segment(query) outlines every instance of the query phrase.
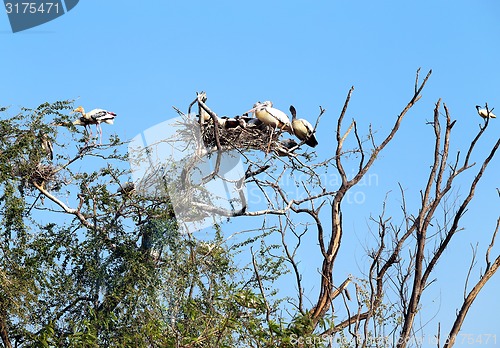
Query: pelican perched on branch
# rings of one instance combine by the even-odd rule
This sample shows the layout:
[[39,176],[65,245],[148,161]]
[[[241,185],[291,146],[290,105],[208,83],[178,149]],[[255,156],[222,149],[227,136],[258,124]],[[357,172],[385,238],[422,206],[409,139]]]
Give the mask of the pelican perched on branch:
[[290,107],[290,111],[292,115],[292,126],[293,132],[300,140],[305,142],[308,146],[313,147],[317,146],[318,144],[314,134],[314,128],[307,120],[303,119],[296,119],[296,110],[292,104]]
[[493,108],[489,110],[484,108],[482,110],[481,106],[477,105],[476,104],[476,108],[479,115],[480,116],[485,119],[489,117],[490,118],[496,118],[496,115],[492,113]]
[[110,124],[114,124],[114,119],[117,115],[113,112],[101,109],[94,109],[87,113],[85,113],[84,108],[80,106],[72,111],[75,113],[80,113],[81,117],[73,122],[74,125],[78,125],[83,126],[86,128],[91,125],[94,124],[98,133],[100,137],[100,141],[102,141],[102,129],[100,125],[102,123]]

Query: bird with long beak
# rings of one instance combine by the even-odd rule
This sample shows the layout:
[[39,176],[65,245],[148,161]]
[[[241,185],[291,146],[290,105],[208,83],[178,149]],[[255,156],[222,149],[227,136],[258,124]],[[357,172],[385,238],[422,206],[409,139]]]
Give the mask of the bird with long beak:
[[305,142],[308,146],[313,147],[317,146],[318,144],[314,134],[314,128],[307,120],[303,119],[296,119],[296,110],[292,104],[290,107],[290,111],[292,115],[292,126],[293,132],[298,139]]
[[259,120],[273,129],[276,130],[276,128],[286,131],[290,133],[292,132],[290,120],[288,116],[282,111],[273,107],[273,103],[270,101],[263,102],[257,102],[252,109],[245,113],[254,113]]
[[79,125],[89,129],[90,137],[92,134],[90,131],[90,125],[95,124],[97,133],[100,137],[100,142],[102,142],[102,130],[101,123],[111,124],[110,125],[114,124],[114,119],[117,115],[113,112],[108,111],[103,109],[94,109],[87,113],[86,114],[82,106],[78,106],[72,113],[79,113],[82,115],[78,119],[73,122],[74,125]]
[[478,105],[476,105],[476,108],[479,115],[480,116],[485,119],[488,118],[496,118],[496,115],[491,112],[494,109],[489,110],[482,108]]
[[[198,104],[198,112],[200,126],[208,122],[211,118],[211,117],[199,103]],[[203,103],[206,103],[207,99],[206,93],[202,91],[203,92],[197,93],[197,97],[200,98]]]
[[254,113],[257,119],[259,120],[268,127],[270,131],[269,138],[269,142],[266,153],[269,153],[273,137],[272,138],[272,133],[278,128],[282,131],[286,131],[292,134],[292,130],[289,118],[285,113],[280,110],[273,107],[273,103],[270,101],[260,102],[260,101],[254,104],[253,108],[246,112],[246,114],[250,113]]

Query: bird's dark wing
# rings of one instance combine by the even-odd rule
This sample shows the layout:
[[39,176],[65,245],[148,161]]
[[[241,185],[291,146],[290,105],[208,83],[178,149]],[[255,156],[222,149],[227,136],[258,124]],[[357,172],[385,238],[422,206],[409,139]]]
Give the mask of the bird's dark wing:
[[99,121],[102,122],[106,120],[114,119],[116,116],[116,114],[112,112],[106,111],[102,110],[104,111],[100,111],[92,115],[92,117],[95,121]]

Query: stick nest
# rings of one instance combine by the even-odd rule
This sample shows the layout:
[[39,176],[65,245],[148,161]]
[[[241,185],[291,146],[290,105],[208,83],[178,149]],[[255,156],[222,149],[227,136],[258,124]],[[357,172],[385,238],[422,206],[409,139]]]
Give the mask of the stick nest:
[[[217,129],[220,146],[223,150],[232,149],[237,149],[241,151],[250,150],[255,150],[267,152],[273,151],[280,155],[286,154],[291,145],[296,145],[295,141],[288,139],[281,141],[279,139],[282,131],[276,131],[259,122],[251,123],[242,121],[236,125],[224,125],[226,126],[217,125]],[[217,149],[217,144],[215,134],[216,128],[212,120],[200,126],[204,145],[209,149]],[[290,141],[294,142],[290,145]]]

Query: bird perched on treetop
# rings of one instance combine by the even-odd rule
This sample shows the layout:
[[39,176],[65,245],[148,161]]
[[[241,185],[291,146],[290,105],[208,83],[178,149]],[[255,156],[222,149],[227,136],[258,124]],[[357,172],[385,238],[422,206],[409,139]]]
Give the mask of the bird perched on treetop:
[[307,120],[303,119],[296,119],[296,111],[293,105],[290,106],[290,111],[292,115],[292,126],[293,132],[300,140],[304,141],[308,146],[313,147],[317,146],[318,144],[314,134],[314,128]]
[[50,160],[53,160],[53,146],[51,141],[47,135],[41,131],[40,130],[38,137],[41,146],[44,151],[47,155]]
[[476,105],[476,108],[479,115],[480,116],[485,119],[489,117],[490,118],[496,118],[496,115],[491,112],[492,110],[493,109],[489,110],[483,108],[482,110],[481,107],[482,106]]
[[91,125],[94,124],[98,133],[100,135],[100,139],[102,142],[102,129],[100,125],[102,123],[110,124],[114,124],[114,119],[117,115],[113,112],[101,109],[94,109],[87,113],[85,113],[83,107],[79,106],[72,112],[77,113],[81,113],[79,114],[83,115],[73,122],[74,125],[78,125],[83,126],[86,128]]
[[[211,118],[211,117],[200,104],[199,102],[198,105],[198,114],[200,126],[208,122]],[[204,103],[206,103],[207,99],[206,93],[202,91],[203,92],[197,93],[197,97]]]

